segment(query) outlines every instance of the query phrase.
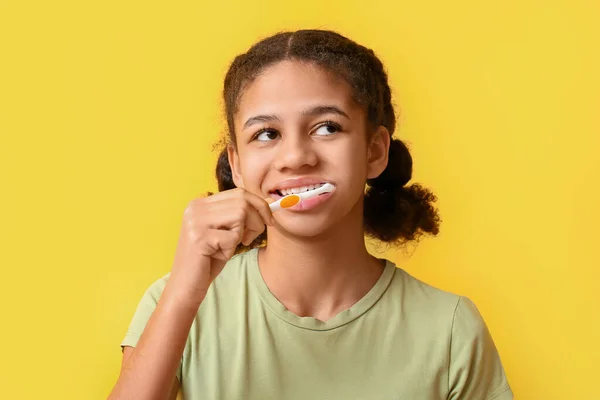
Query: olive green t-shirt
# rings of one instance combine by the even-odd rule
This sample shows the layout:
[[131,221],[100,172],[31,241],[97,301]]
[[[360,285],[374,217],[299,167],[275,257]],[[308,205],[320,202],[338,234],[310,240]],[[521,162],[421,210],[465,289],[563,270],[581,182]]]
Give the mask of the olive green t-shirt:
[[[440,400],[444,399],[497,400],[513,399],[498,353],[486,326],[475,305],[468,299],[436,289],[414,278],[388,260],[380,278],[371,290],[353,306],[325,322],[309,317],[300,317],[287,310],[269,290],[260,273],[256,249],[233,257],[213,283],[199,309],[190,331],[177,375],[184,400],[245,399],[313,399],[342,400],[359,399],[380,400]],[[141,300],[122,345],[135,347],[168,279],[168,274],[151,285]]]

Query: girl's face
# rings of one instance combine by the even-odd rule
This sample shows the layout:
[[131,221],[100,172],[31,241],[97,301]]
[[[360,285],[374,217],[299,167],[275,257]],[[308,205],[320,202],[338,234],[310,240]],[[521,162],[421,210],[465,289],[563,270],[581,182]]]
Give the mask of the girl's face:
[[283,210],[273,214],[280,228],[294,235],[306,237],[315,236],[326,231],[345,218],[362,219],[362,202],[366,180],[377,176],[386,168],[390,137],[388,131],[382,127],[368,135],[365,110],[353,101],[351,89],[347,83],[313,64],[290,61],[284,61],[268,68],[243,91],[234,120],[236,139],[236,149],[229,148],[229,156],[235,184],[264,198],[279,198],[293,188],[304,189],[308,186],[328,182],[337,186],[334,194],[303,202],[297,210]]

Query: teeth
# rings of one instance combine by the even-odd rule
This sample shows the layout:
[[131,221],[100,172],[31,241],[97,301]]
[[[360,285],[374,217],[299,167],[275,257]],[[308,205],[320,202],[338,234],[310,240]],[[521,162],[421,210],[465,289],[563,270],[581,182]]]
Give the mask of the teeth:
[[322,184],[312,184],[314,185],[309,185],[295,188],[281,189],[279,190],[283,196],[286,196],[292,194],[297,194],[299,193],[308,191],[313,190],[322,186],[324,185]]

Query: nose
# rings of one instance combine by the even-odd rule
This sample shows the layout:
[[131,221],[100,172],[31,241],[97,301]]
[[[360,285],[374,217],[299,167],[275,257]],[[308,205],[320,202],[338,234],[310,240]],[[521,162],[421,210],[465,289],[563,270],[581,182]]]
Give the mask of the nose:
[[277,170],[282,171],[287,169],[292,170],[298,170],[304,167],[313,167],[317,165],[318,161],[318,157],[313,146],[310,136],[302,132],[294,132],[283,136],[277,150],[277,153],[273,165]]

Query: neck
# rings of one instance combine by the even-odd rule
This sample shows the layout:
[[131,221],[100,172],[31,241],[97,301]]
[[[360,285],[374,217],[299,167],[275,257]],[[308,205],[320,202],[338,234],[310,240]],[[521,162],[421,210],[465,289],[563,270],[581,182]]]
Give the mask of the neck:
[[268,246],[259,253],[259,264],[262,276],[270,290],[287,309],[300,316],[311,316],[324,321],[349,308],[359,300],[375,285],[383,270],[382,263],[368,253],[365,245],[362,222],[362,203],[357,217],[347,218],[333,228],[316,237],[306,238],[292,237],[269,231]]

